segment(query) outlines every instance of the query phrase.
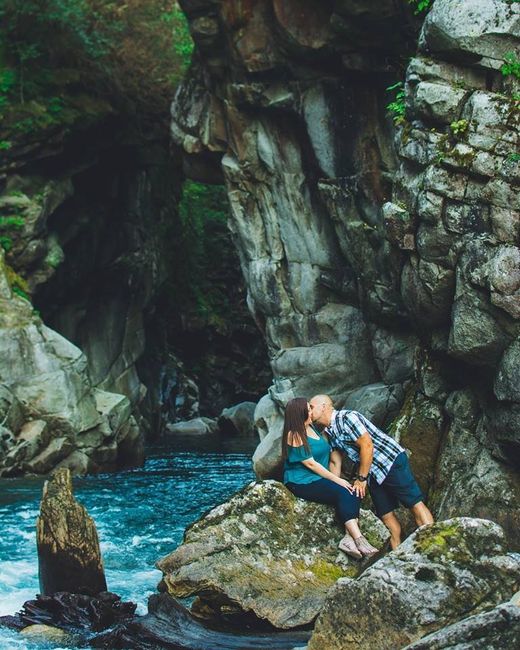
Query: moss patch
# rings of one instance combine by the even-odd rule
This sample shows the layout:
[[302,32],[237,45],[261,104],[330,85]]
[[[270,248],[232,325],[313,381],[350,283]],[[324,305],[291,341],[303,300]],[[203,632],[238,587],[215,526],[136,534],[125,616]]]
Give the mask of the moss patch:
[[444,524],[434,525],[422,531],[418,531],[415,542],[416,549],[423,554],[430,560],[451,560],[458,563],[469,563],[474,559],[472,554],[464,539],[464,531],[459,525],[455,524],[448,525]]

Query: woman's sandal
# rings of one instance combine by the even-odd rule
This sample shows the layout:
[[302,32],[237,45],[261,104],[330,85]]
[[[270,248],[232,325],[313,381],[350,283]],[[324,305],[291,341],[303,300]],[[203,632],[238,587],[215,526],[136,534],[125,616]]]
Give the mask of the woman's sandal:
[[378,549],[371,545],[362,534],[361,536],[353,540],[356,547],[361,554],[365,557],[370,557],[374,555],[379,552]]
[[338,545],[339,549],[348,555],[357,559],[361,559],[363,556],[351,535],[347,533],[341,540]]

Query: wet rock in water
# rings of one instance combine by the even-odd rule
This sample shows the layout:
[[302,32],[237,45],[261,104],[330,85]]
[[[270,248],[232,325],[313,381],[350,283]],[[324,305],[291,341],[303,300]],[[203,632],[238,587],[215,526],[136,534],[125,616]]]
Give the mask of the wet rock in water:
[[37,520],[37,540],[39,567],[40,588],[42,595],[50,595],[56,592],[67,592],[94,595],[107,590],[96,526],[84,507],[78,503],[73,496],[71,475],[68,469],[63,468],[56,471],[50,480],[45,482],[39,516]]
[[238,435],[243,436],[252,435],[254,432],[254,419],[256,403],[252,402],[242,402],[223,410],[218,419],[218,425],[222,433],[234,436]]
[[206,628],[182,605],[167,594],[152,595],[149,601],[149,614],[124,625],[117,626],[113,629],[96,637],[90,644],[95,647],[116,649],[155,650],[159,648],[166,648],[170,650],[264,650],[268,648],[272,650],[292,650],[296,645],[301,646],[308,640],[309,633],[300,631],[295,632],[261,633],[237,633],[217,631]]
[[41,641],[47,641],[55,644],[66,645],[71,645],[74,641],[70,634],[56,627],[40,624],[35,624],[24,628],[21,632],[25,637],[36,642]]
[[31,626],[50,626],[67,630],[93,632],[104,630],[116,624],[121,624],[130,620],[135,613],[136,605],[130,602],[123,602],[118,595],[108,592],[102,592],[95,597],[65,592],[58,592],[50,596],[44,596],[38,595],[35,600],[26,601],[20,612],[13,616],[0,617],[0,624],[13,629],[26,629]]
[[396,550],[369,567],[357,580],[346,578],[339,581],[331,591],[319,617],[309,644],[309,650],[351,650],[385,650],[402,647],[469,615],[482,613],[511,597],[520,583],[520,555],[506,552],[504,534],[501,527],[491,521],[460,517],[420,528]]
[[437,650],[459,648],[490,650],[503,650],[507,648],[514,648],[520,637],[520,608],[510,604],[505,603],[487,612],[469,617],[427,636],[420,640],[407,646],[404,650]]
[[[159,588],[177,597],[199,596],[193,607],[198,613],[220,617],[235,622],[242,622],[252,615],[278,628],[288,629],[311,624],[322,607],[329,590],[340,576],[356,576],[363,564],[347,558],[338,550],[337,545],[343,534],[342,527],[336,522],[333,508],[295,498],[283,485],[274,481],[252,483],[227,502],[213,509],[186,531],[183,544],[175,551],[158,562],[157,566],[164,574]],[[379,549],[388,535],[384,526],[371,512],[362,511],[360,525],[365,535]]]
[[218,430],[218,426],[216,420],[205,417],[198,417],[193,419],[166,425],[166,429],[170,434],[189,435],[202,435],[214,433]]

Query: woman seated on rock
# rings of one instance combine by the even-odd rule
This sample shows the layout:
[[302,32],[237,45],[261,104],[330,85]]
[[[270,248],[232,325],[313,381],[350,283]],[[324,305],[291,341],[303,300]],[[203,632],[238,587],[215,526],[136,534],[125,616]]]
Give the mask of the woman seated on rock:
[[332,451],[325,434],[320,432],[313,426],[310,414],[310,406],[305,398],[294,398],[286,405],[282,445],[282,454],[284,461],[284,484],[295,496],[311,501],[334,505],[340,521],[344,524],[346,533],[339,544],[339,548],[347,554],[356,558],[373,555],[377,551],[361,533],[358,524],[360,505],[360,498],[353,494],[353,489],[349,482],[329,471],[329,463],[334,454],[339,454],[339,451]]

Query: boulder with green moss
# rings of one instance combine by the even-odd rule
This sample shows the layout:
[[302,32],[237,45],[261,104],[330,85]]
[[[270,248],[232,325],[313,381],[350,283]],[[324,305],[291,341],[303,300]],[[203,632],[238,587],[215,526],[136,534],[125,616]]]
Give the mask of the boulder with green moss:
[[[187,530],[183,544],[171,554],[158,562],[158,568],[164,573],[160,587],[176,597],[198,596],[195,607],[196,611],[239,618],[249,613],[279,628],[288,629],[312,623],[322,607],[328,592],[338,578],[357,575],[364,564],[347,558],[336,547],[343,534],[342,527],[335,519],[333,508],[295,498],[280,482],[270,481],[253,482],[227,502],[213,509]],[[386,537],[386,529],[371,512],[362,511],[360,525],[367,538],[377,547],[381,547]]]
[[428,634],[447,626],[465,617],[487,611],[511,597],[520,583],[520,555],[507,552],[504,533],[499,525],[487,520],[460,517],[436,523],[419,529],[395,550],[371,566],[358,579],[342,578],[329,594],[309,644],[309,650],[385,650],[404,647]]

